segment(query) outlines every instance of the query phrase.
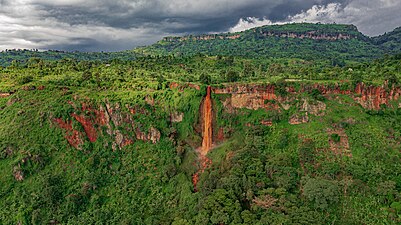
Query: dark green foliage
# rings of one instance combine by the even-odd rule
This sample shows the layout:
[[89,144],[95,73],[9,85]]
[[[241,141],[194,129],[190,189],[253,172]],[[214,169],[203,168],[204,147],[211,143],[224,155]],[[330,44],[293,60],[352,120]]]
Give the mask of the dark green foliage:
[[240,77],[239,78],[239,73],[235,71],[229,70],[225,75],[225,81],[228,82],[234,82],[238,81]]
[[200,75],[199,82],[200,82],[204,84],[208,85],[212,83],[211,78],[211,76],[205,73],[203,73]]
[[315,100],[324,101],[325,99],[320,90],[316,89],[313,89],[311,92],[311,97],[315,99]]
[[29,75],[21,75],[17,77],[16,81],[19,85],[23,85],[29,83],[33,81],[33,76]]
[[335,133],[331,135],[331,140],[332,140],[337,143],[340,142],[341,138],[338,134]]
[[69,52],[53,50],[45,51],[30,50],[22,49],[24,50],[9,49],[11,50],[1,51],[0,54],[0,66],[7,66],[22,67],[26,66],[30,67],[41,62],[41,60],[66,60],[87,61],[89,60],[94,61],[98,61],[109,62],[114,59],[125,60],[132,60],[137,58],[136,54],[130,51],[100,53],[96,52],[89,53],[81,52]]
[[400,53],[401,51],[401,45],[400,47],[401,39],[401,27],[397,28],[393,31],[377,37],[374,37],[373,40],[376,44],[378,44],[382,46],[386,49],[387,52],[392,53]]
[[319,178],[311,178],[305,177],[302,179],[303,187],[303,194],[309,201],[313,202],[314,206],[319,209],[324,210],[335,207],[339,200],[339,188],[336,182],[331,181]]

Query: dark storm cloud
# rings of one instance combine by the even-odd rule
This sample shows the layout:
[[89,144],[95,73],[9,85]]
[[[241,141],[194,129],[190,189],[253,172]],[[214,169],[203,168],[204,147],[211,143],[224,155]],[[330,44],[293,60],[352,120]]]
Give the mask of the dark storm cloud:
[[[401,21],[397,18],[401,5],[398,0],[201,0],[116,0],[112,1],[104,0],[0,0],[0,49],[11,48],[30,48],[96,51],[103,50],[107,51],[127,49],[140,45],[150,44],[167,35],[181,35],[189,33],[202,33],[236,31],[259,25],[296,21],[355,23],[368,34],[377,34],[401,25]],[[244,21],[240,18],[249,18]]]
[[[131,1],[127,0],[107,1],[97,1],[89,0],[80,6],[77,4],[66,4],[54,3],[43,1],[36,1],[35,6],[48,13],[48,16],[72,25],[83,24],[102,24],[113,27],[125,29],[134,27],[151,26],[161,29],[165,32],[208,32],[213,31],[217,32],[226,30],[237,23],[239,18],[252,16],[253,17],[263,17],[267,16],[274,21],[283,19],[287,17],[308,9],[315,5],[325,5],[334,1],[324,0],[234,0],[212,1],[208,0],[204,1],[192,0],[193,1],[175,0],[170,1],[152,0],[141,0]],[[172,22],[182,25],[178,27],[158,26],[162,22]],[[337,0],[336,3],[344,3],[344,0]]]

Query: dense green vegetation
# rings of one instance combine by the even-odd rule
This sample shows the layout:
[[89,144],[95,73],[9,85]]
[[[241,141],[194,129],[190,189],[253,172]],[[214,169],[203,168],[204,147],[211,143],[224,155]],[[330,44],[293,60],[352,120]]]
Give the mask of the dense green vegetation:
[[375,43],[385,47],[388,51],[393,53],[397,53],[401,52],[401,48],[399,44],[401,41],[401,26],[393,31],[377,37],[376,37],[372,39],[376,42]]
[[110,62],[113,60],[133,60],[137,57],[132,51],[112,52],[90,52],[86,53],[80,52],[69,52],[53,50],[48,51],[28,50],[19,50],[14,49],[10,50],[0,51],[0,66],[11,66],[9,65],[17,66],[35,63],[39,60],[64,60],[89,61],[95,61]]
[[[53,52],[39,53],[31,58],[27,56],[33,52],[5,52],[0,73],[0,224],[268,224],[401,224],[401,119],[400,100],[392,99],[378,109],[362,107],[356,99],[363,97],[353,91],[362,81],[367,86],[382,87],[386,93],[401,87],[401,55],[377,57],[373,51],[364,60],[347,52],[341,57],[305,58],[295,54],[279,57],[242,56],[226,52],[179,56],[173,51],[168,56],[152,55],[133,58],[118,53],[90,58]],[[196,150],[202,144],[202,104],[207,84],[216,89],[231,86],[236,90],[255,85],[266,88],[274,84],[276,99],[263,99],[270,108],[254,107],[256,100],[240,102],[239,97],[245,99],[256,92],[252,87],[244,96],[236,95],[237,101],[250,107],[235,107],[229,104],[235,94],[212,94],[214,119],[213,124],[215,147],[207,156],[212,162],[200,173],[195,192],[192,177],[202,166]],[[345,31],[356,36],[355,40],[342,40],[359,44],[365,39],[351,26],[331,25],[320,31],[325,34]],[[284,27],[258,28],[305,33],[324,25],[289,25]],[[153,128],[160,132],[160,139],[154,143],[138,135],[138,130],[149,136]],[[316,88],[316,84],[345,92],[326,94]],[[295,115],[308,116],[308,121],[299,124],[289,123]],[[336,42],[328,43],[317,40],[304,40],[319,46],[341,44]],[[67,137],[82,138],[82,143],[75,148]],[[71,130],[66,130],[58,121],[70,122]],[[88,124],[95,130],[96,138],[91,137]],[[228,51],[230,45],[215,50]],[[125,146],[121,139],[133,141]],[[86,124],[76,119],[84,117]],[[194,42],[202,48],[202,43]]]
[[238,56],[256,58],[301,58],[307,60],[329,59],[361,61],[381,57],[385,53],[395,53],[399,52],[400,34],[397,30],[379,37],[374,38],[370,38],[359,32],[355,26],[351,25],[329,24],[312,24],[304,23],[302,24],[294,24],[267,26],[251,29],[240,33],[178,37],[168,37],[157,43],[151,46],[136,49],[135,52],[142,54],[161,55],[182,55],[187,56],[198,54],[230,56]]

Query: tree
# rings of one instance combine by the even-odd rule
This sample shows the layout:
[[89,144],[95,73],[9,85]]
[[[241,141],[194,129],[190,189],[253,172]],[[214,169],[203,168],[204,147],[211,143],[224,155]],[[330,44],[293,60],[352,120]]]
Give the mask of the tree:
[[238,72],[231,70],[230,70],[226,73],[225,80],[225,81],[230,82],[235,82],[239,80],[239,76]]
[[301,183],[303,183],[303,194],[309,201],[313,203],[315,207],[321,210],[327,210],[331,206],[336,205],[339,201],[339,188],[336,182],[320,178],[315,178],[303,177]]
[[212,83],[211,80],[211,76],[207,74],[204,72],[200,75],[199,80],[200,82],[204,84],[207,84],[208,85]]

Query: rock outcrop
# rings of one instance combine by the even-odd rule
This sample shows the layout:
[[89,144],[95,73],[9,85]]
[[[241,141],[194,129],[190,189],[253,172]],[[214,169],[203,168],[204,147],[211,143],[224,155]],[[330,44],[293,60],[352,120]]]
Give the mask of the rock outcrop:
[[332,152],[337,155],[352,157],[351,150],[350,152],[350,147],[347,134],[346,134],[344,129],[340,128],[336,128],[332,129],[328,129],[327,132],[329,136],[329,143],[331,152]]
[[6,98],[12,95],[9,93],[0,93],[0,98]]
[[178,123],[183,121],[184,115],[184,113],[176,112],[175,112],[171,114],[170,117],[170,122],[174,123]]
[[[231,85],[221,88],[213,88],[213,92],[216,94],[230,94],[230,98],[226,99],[223,103],[228,110],[231,107],[235,109],[243,108],[255,110],[259,109],[276,110],[280,108],[287,110],[291,107],[291,102],[300,94],[307,92],[311,92],[315,89],[319,91],[323,96],[337,95],[340,94],[350,96],[365,109],[375,110],[379,110],[382,105],[389,105],[393,101],[399,100],[401,95],[401,88],[397,87],[387,87],[387,85],[379,86],[368,86],[362,83],[359,83],[354,90],[348,88],[344,88],[337,84],[332,86],[317,84],[303,84],[297,92],[294,87],[289,86],[285,89],[290,95],[284,97],[276,95],[275,91],[276,87],[273,85],[254,85],[250,84],[246,85]],[[318,102],[319,104],[305,105],[308,109],[302,110],[312,112],[314,115],[321,116],[317,111],[324,111],[325,106]]]
[[[145,110],[138,108],[133,108],[127,107],[128,112],[122,110],[119,103],[113,105],[107,102],[104,106],[102,105],[94,107],[86,103],[82,103],[82,105],[79,109],[73,102],[68,103],[73,106],[75,112],[70,114],[71,116],[71,120],[65,121],[60,118],[55,118],[54,122],[66,132],[65,136],[70,145],[77,149],[81,149],[86,139],[91,142],[96,142],[99,136],[106,135],[110,136],[114,141],[112,145],[113,150],[133,144],[137,140],[149,142],[155,144],[161,139],[161,132],[153,126],[145,130],[140,123],[135,123],[133,116],[138,113],[146,115]],[[83,127],[83,132],[73,128],[73,122],[74,120]],[[103,133],[103,127],[106,132],[107,133]]]
[[237,109],[244,108],[255,110],[260,109],[278,109],[279,107],[278,105],[271,102],[273,100],[277,100],[277,97],[275,93],[275,87],[272,85],[233,85],[223,88],[214,88],[212,93],[219,94],[230,94],[231,98],[227,100],[224,104],[228,107],[237,108]]
[[391,101],[395,100],[395,101],[399,99],[401,95],[401,89],[399,88],[395,88],[393,87],[387,90],[384,86],[367,86],[362,83],[361,83],[359,84],[358,84],[355,90],[355,94],[357,94],[354,99],[365,108],[368,109],[379,110],[381,107],[381,105],[388,105]]
[[[302,32],[280,31],[272,31],[260,30],[257,34],[259,38],[273,37],[284,38],[304,39],[323,40],[333,41],[355,39],[359,37],[357,35],[353,35],[346,33],[339,33],[341,32],[333,33],[321,33],[317,31]],[[215,39],[222,40],[235,40],[240,38],[244,35],[238,33],[236,34],[214,34],[194,36],[174,37],[164,37],[162,41],[169,42],[182,42],[191,40],[192,41],[202,41],[217,40]],[[256,30],[253,31],[256,32]]]
[[287,32],[281,31],[283,32],[273,31],[275,32],[269,31],[260,31],[260,35],[264,37],[273,37],[301,39],[325,40],[332,41],[343,40],[347,40],[357,38],[357,36],[354,36],[349,34],[343,33],[329,34],[322,34],[315,32],[317,31],[312,31],[304,33]]
[[292,125],[297,125],[307,123],[309,122],[309,117],[307,113],[303,113],[299,114],[295,114],[289,119],[289,123]]

